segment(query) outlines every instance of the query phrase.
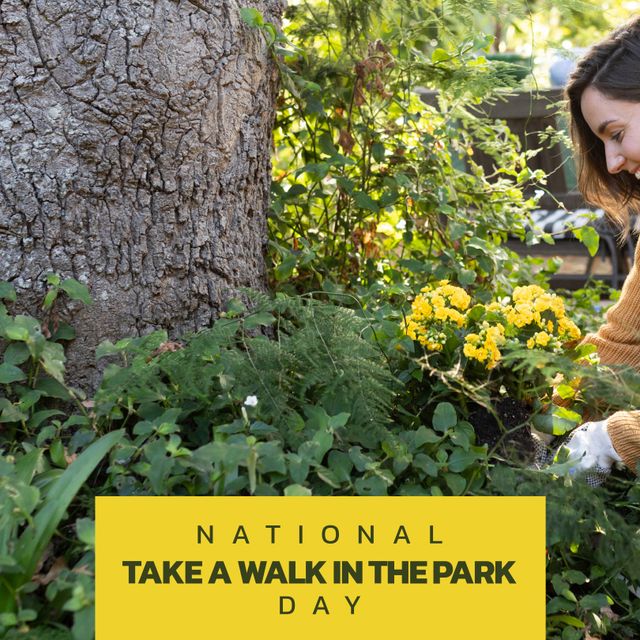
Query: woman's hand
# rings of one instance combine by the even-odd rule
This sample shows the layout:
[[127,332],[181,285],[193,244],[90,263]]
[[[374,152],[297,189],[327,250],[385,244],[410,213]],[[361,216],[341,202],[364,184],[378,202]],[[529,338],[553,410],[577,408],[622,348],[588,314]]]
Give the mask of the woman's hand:
[[568,440],[562,445],[569,450],[568,460],[576,462],[570,469],[571,474],[587,471],[605,475],[609,473],[613,464],[622,461],[613,446],[607,430],[607,420],[596,422],[587,422],[573,431]]

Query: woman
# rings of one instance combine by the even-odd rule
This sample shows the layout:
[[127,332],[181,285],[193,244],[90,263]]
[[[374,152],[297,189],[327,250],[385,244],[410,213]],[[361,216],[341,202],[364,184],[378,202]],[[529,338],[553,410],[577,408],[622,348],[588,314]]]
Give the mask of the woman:
[[[604,40],[593,46],[577,64],[566,89],[571,121],[571,134],[578,153],[579,187],[586,200],[605,209],[628,234],[630,215],[640,211],[640,17],[617,29]],[[569,449],[571,459],[577,460],[576,469],[608,472],[614,462],[622,462],[636,474],[640,456],[640,411],[619,411],[603,421],[587,423],[574,432],[565,446]],[[601,362],[607,364],[630,365],[640,370],[640,243],[637,245],[634,266],[624,284],[620,300],[606,313],[606,324],[595,334],[588,334],[583,342],[595,344]]]

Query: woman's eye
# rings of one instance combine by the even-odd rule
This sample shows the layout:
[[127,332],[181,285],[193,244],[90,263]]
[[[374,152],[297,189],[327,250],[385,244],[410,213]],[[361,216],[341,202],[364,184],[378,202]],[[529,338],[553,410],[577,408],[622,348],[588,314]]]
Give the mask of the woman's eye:
[[621,132],[617,132],[611,136],[611,140],[614,141],[619,142],[621,139],[622,132],[621,134]]

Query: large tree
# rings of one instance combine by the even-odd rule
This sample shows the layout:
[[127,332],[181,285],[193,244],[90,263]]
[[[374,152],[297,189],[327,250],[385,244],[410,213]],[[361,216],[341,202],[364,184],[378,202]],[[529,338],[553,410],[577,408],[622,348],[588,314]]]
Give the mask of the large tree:
[[[0,3],[0,280],[9,280],[26,295],[26,308],[34,311],[42,292],[43,276],[50,271],[88,283],[95,304],[77,311],[73,322],[79,333],[69,352],[75,382],[95,380],[92,352],[99,341],[144,333],[161,326],[175,333],[204,326],[215,318],[230,293],[243,286],[264,287],[264,252],[270,171],[269,156],[277,76],[261,33],[244,25],[239,12],[248,0],[6,0]],[[262,12],[266,20],[279,22],[280,0],[252,0],[249,4]]]

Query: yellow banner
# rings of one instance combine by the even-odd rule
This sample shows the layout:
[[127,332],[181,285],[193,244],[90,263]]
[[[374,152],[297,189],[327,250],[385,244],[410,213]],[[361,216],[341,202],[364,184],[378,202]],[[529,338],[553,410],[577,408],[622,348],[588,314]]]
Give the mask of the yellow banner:
[[96,499],[96,640],[187,640],[218,637],[312,640],[358,637],[379,640],[402,636],[454,640],[544,640],[545,599],[545,503],[540,497],[105,497]]

